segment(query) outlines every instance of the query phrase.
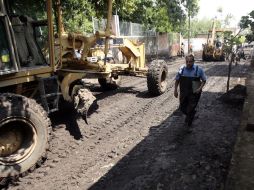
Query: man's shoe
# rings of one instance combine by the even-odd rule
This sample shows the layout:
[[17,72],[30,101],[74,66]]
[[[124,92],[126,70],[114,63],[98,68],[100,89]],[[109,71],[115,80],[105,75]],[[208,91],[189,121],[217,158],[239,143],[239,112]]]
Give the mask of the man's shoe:
[[189,115],[187,120],[187,117],[186,117],[188,125],[189,126],[191,126],[193,121],[195,117],[196,111],[194,110],[190,115],[190,117]]
[[190,118],[187,123],[190,128],[191,124],[192,126],[193,118]]
[[188,127],[187,129],[187,133],[192,133],[193,132],[192,128]]
[[188,115],[186,115],[185,120],[185,121],[183,122],[188,123],[189,119]]
[[196,111],[197,110],[194,110],[191,115],[192,121],[195,116],[196,112]]
[[178,109],[174,111],[173,114],[175,116],[183,116],[183,114],[181,110],[179,109]]

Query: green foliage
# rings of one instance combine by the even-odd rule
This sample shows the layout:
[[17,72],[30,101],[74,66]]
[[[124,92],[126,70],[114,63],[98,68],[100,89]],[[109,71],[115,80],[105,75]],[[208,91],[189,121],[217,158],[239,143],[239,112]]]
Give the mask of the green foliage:
[[188,12],[192,18],[193,16],[194,18],[195,14],[196,16],[199,10],[199,5],[198,7],[199,1],[200,0],[182,0],[183,2],[183,3],[188,11]]
[[[198,0],[149,0],[115,0],[113,4],[113,13],[117,12],[121,20],[137,23],[143,24],[147,29],[155,29],[159,32],[180,31],[181,26],[185,23],[185,20],[187,16],[187,9],[190,8],[190,13],[194,16],[197,11]],[[107,6],[103,1],[98,1],[93,3],[93,7],[94,6],[98,7],[100,11]],[[100,12],[96,10],[96,17],[105,17],[105,14],[101,14]]]
[[170,19],[168,12],[167,4],[159,2],[158,0],[136,0],[135,7],[135,11],[134,9],[130,9],[128,16],[121,14],[121,11],[119,11],[119,15],[121,20],[123,20],[131,22],[140,23],[144,25],[146,29],[155,29],[160,32],[167,32],[172,31],[173,27],[173,23]]
[[[192,18],[198,11],[198,4],[199,0],[134,0],[114,0],[113,3],[113,13],[118,13],[120,20],[143,24],[147,29],[155,29],[159,32],[180,31],[189,13]],[[106,18],[107,14],[107,0],[62,0],[63,8],[63,14],[64,22],[65,26],[68,31],[79,31],[92,32],[92,25],[91,20],[92,16],[99,18]]]
[[244,37],[240,35],[235,35],[237,36],[231,35],[225,38],[225,42],[224,43],[228,46],[239,45],[243,43],[244,39]]
[[167,16],[163,17],[162,15],[166,15],[167,15],[168,11],[167,13],[167,8],[165,7],[163,7],[158,10],[158,15],[161,15],[160,17],[156,17],[155,21],[156,21],[155,23],[157,27],[157,31],[162,32],[168,32],[172,31],[176,24],[176,21],[175,23],[169,18],[171,17],[165,17]]
[[185,13],[183,9],[180,4],[179,1],[172,1],[168,0],[167,3],[167,9],[169,20],[172,24],[173,29],[174,27],[174,31],[175,31],[179,30],[181,26],[185,21],[186,17],[187,19],[186,11]]
[[123,19],[127,21],[132,21],[133,23],[132,19],[133,21],[133,13],[138,10],[137,6],[136,6],[139,2],[139,0],[127,0],[129,1],[123,0],[116,0],[114,4],[113,5],[113,10],[117,10],[119,15],[120,15],[121,18],[125,18]]
[[243,30],[244,29],[249,29],[250,32],[247,34],[246,35],[246,41],[250,43],[250,42],[254,41],[254,10],[251,12],[246,16],[242,16],[241,21],[240,19],[240,24],[239,24],[241,29]]
[[[134,12],[132,17],[133,19],[138,18],[138,23],[143,23],[146,27],[147,28],[156,28],[157,31],[162,32],[167,32],[174,31],[178,32],[182,29],[189,12],[191,17],[194,17],[198,12],[198,8],[199,10],[198,4],[199,0],[143,0],[139,0],[138,4],[137,5],[138,9]],[[144,10],[144,12],[141,11]]]
[[83,33],[86,32],[92,32],[92,18],[96,13],[95,9],[92,5],[89,0],[62,0],[61,5],[62,3],[63,19],[64,25],[66,30],[72,32],[79,32]]
[[239,33],[235,35],[232,34],[232,32],[227,32],[225,33],[224,34],[224,52],[227,54],[229,54],[233,52],[233,46],[235,46],[236,44],[236,46],[240,45],[245,42],[245,37],[241,35],[239,35]]
[[46,5],[44,1],[42,0],[11,0],[7,1],[9,7],[10,7],[12,14],[19,15],[26,15],[34,19],[35,20],[39,20],[46,19]]
[[[198,4],[199,0],[127,0],[113,0],[113,14],[118,14],[121,21],[126,21],[143,24],[147,29],[155,29],[160,32],[180,31],[184,24],[186,19],[190,15],[192,18],[198,11]],[[92,32],[92,17],[95,17],[99,19],[107,17],[108,0],[61,0],[62,11],[63,15],[63,20],[64,26],[66,31],[73,32],[77,32],[88,33]],[[16,9],[18,9],[20,3],[23,4],[27,4],[27,8],[22,11],[30,14],[34,17],[44,17],[47,15],[40,10],[45,10],[45,1],[41,0],[8,0],[12,3],[17,3]],[[31,6],[31,2],[35,2],[35,6]]]
[[[208,31],[212,29],[213,20],[212,19],[204,18],[200,20],[196,19],[192,19],[191,22],[191,26],[190,31],[191,29],[190,36],[192,38],[193,38],[197,36],[199,34],[208,34]],[[186,22],[186,24],[182,30],[182,34],[184,38],[187,38],[188,36],[188,25]],[[220,28],[221,26],[221,25],[220,21],[216,20],[216,28]]]

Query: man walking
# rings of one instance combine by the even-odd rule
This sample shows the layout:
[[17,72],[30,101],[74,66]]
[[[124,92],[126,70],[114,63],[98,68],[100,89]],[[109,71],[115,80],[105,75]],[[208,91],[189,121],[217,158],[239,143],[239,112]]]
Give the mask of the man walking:
[[181,57],[184,57],[184,50],[185,46],[183,42],[181,44],[181,53],[180,51]]
[[190,126],[192,125],[192,122],[195,115],[196,111],[195,109],[197,105],[201,95],[202,89],[204,86],[206,82],[206,77],[204,72],[202,68],[194,64],[194,56],[191,54],[185,57],[186,61],[186,65],[181,66],[175,78],[175,86],[174,95],[177,99],[178,95],[178,86],[180,86],[180,109],[186,116],[185,122]]

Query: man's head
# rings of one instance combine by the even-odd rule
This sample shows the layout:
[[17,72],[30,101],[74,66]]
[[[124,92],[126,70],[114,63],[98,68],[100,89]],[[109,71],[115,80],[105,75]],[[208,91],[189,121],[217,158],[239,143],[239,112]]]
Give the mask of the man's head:
[[193,66],[195,59],[194,60],[194,55],[192,54],[190,54],[185,57],[186,62],[186,66],[187,68],[191,68]]

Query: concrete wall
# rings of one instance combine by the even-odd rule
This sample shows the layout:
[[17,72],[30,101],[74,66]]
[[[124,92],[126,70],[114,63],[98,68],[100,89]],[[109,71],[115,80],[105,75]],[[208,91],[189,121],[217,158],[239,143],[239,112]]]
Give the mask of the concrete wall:
[[[193,51],[202,51],[203,47],[202,48],[202,44],[204,44],[208,41],[207,40],[206,38],[191,38],[190,41],[191,46],[192,44]],[[185,50],[184,50],[186,54],[188,51],[188,39],[184,39],[183,42],[185,45]]]
[[172,57],[173,56],[177,56],[180,50],[180,35],[177,33],[159,33],[158,35],[157,33],[158,43],[158,54],[161,55]]
[[145,43],[145,47],[146,55],[150,55],[152,56],[157,54],[158,52],[158,55],[170,57],[175,56],[177,56],[180,49],[180,38],[179,40],[180,35],[177,33],[157,33],[157,35],[156,36],[136,37],[128,36],[124,36],[128,38],[138,40]]

